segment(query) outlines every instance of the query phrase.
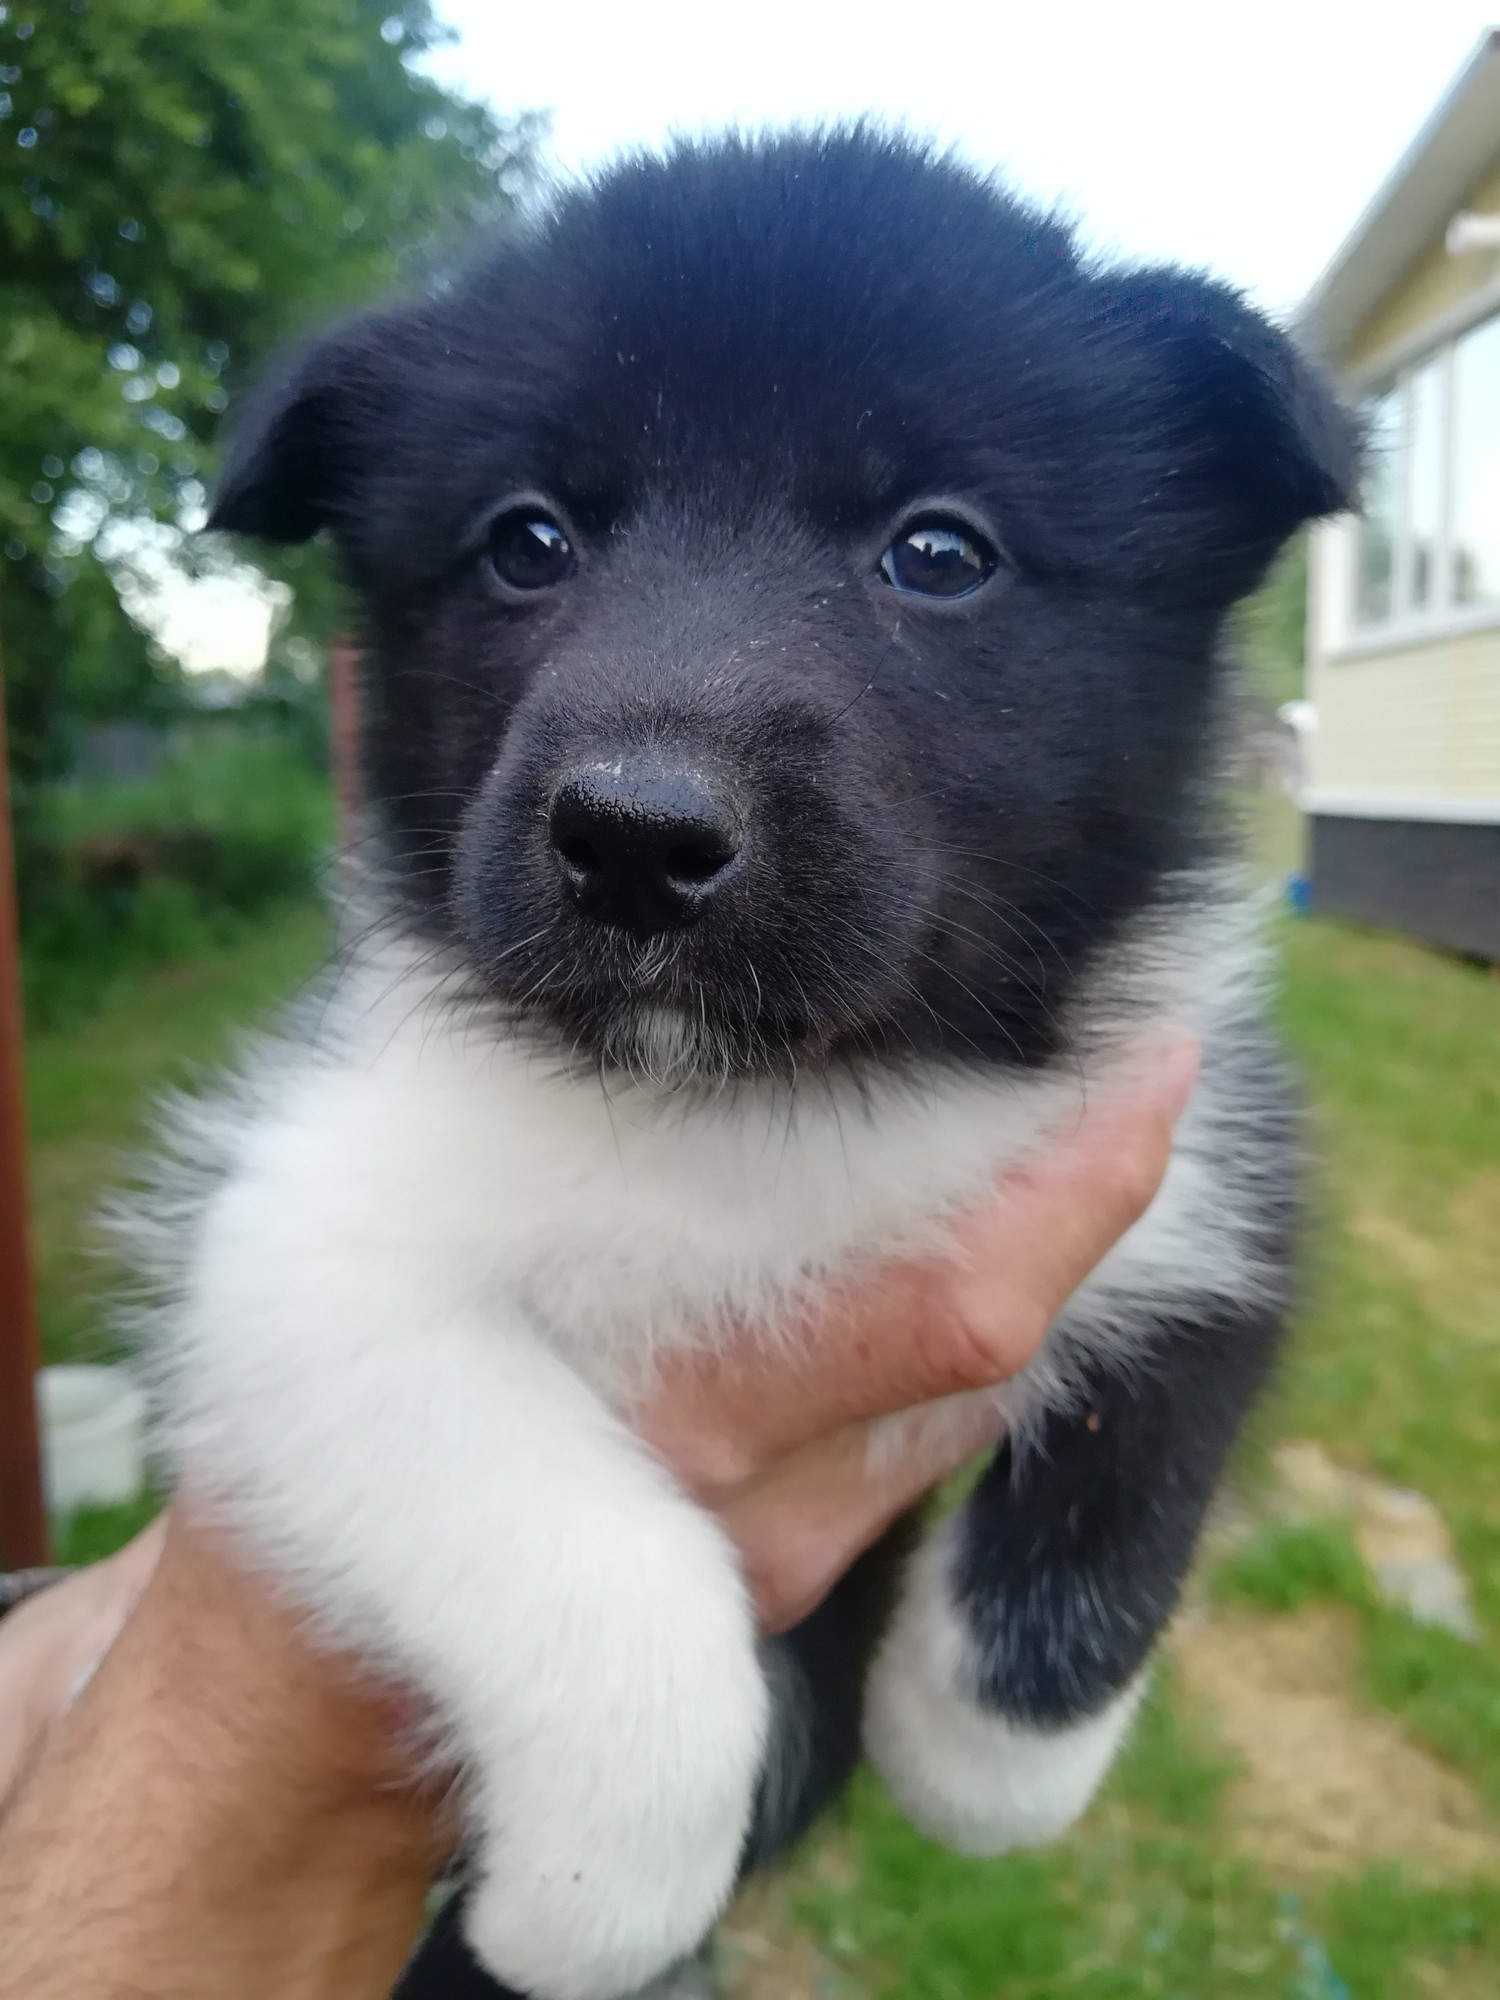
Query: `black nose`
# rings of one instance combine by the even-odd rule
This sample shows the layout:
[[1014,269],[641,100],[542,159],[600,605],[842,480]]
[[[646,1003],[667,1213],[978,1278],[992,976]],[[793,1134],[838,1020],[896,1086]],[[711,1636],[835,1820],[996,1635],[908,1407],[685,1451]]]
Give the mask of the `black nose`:
[[647,935],[692,923],[712,895],[728,881],[743,844],[742,820],[725,790],[701,772],[678,765],[602,762],[569,772],[557,785],[549,805],[549,835],[563,875],[580,909],[598,921]]

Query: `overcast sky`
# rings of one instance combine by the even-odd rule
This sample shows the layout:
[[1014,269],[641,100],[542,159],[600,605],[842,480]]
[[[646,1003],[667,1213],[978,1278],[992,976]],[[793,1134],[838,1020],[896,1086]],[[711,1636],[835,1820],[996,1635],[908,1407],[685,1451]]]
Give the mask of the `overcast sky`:
[[552,164],[566,173],[600,162],[623,146],[732,122],[752,126],[872,112],[958,145],[974,162],[1001,168],[1025,191],[1067,203],[1099,246],[1205,266],[1238,281],[1274,310],[1289,309],[1313,281],[1500,8],[1449,0],[1259,0],[1248,8],[1214,0],[1098,4],[1098,0],[947,0],[697,0],[585,0],[523,5],[513,0],[436,0],[460,39],[433,60],[437,73],[506,111],[537,108],[553,114]]

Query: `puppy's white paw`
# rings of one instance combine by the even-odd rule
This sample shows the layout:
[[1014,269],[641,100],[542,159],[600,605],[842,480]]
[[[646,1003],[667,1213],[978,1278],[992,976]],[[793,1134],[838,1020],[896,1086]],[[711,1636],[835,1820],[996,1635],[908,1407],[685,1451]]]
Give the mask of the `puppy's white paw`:
[[960,1852],[989,1856],[1050,1843],[1068,1830],[1086,1810],[1109,1768],[1138,1705],[1141,1683],[1135,1684],[1094,1715],[1056,1730],[1034,1729],[982,1708],[971,1697],[934,1700],[931,1691],[901,1676],[883,1674],[872,1684],[866,1723],[866,1748],[897,1806],[923,1833]]
[[1111,1766],[1145,1689],[1145,1673],[1096,1713],[1055,1730],[1029,1726],[981,1705],[966,1632],[948,1599],[940,1543],[922,1551],[900,1608],[874,1665],[867,1691],[864,1730],[866,1751],[898,1807],[919,1829],[957,1851],[988,1856],[1047,1844],[1068,1830],[1084,1812]]
[[768,1698],[742,1593],[732,1605],[712,1578],[689,1572],[677,1579],[674,1603],[652,1607],[637,1598],[632,1617],[620,1623],[618,1598],[589,1622],[587,1651],[561,1645],[542,1669],[553,1680],[524,1734],[518,1729],[484,1762],[472,1795],[479,1839],[478,1874],[466,1911],[469,1940],[494,1975],[537,2000],[620,2000],[693,1953],[724,1908],[734,1887],[754,1800],[768,1724]]

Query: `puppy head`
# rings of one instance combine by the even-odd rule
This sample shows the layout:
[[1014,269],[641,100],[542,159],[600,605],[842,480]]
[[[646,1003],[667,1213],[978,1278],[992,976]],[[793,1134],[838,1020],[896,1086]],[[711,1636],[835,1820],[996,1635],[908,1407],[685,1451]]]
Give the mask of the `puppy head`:
[[422,301],[364,318],[309,350],[245,413],[220,484],[213,524],[286,541],[329,530],[368,615],[368,767],[416,923],[460,945],[489,992],[565,1045],[671,1080],[740,1075],[859,1053],[1038,1062],[1054,1048],[1059,1011],[1079,977],[1193,852],[1218,628],[1296,526],[1347,504],[1357,468],[1353,424],[1290,344],[1225,287],[1172,270],[1089,271],[1062,227],[907,142],[858,132],[695,147],[623,164]]

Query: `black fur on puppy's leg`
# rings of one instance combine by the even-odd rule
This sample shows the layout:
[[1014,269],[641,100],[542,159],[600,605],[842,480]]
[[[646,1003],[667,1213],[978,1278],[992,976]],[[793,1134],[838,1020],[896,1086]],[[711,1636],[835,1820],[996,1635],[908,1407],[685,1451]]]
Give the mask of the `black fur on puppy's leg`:
[[1125,1373],[1100,1366],[1088,1376],[1077,1408],[1044,1417],[1019,1446],[1003,1444],[963,1515],[956,1542],[955,1595],[971,1637],[981,1704],[1031,1728],[1056,1731],[1095,1714],[1134,1680],[1173,1610],[1228,1453],[1268,1372],[1280,1331],[1279,1313],[1225,1307],[1199,1318],[1163,1319],[1139,1339]]
[[524,2000],[509,1989],[502,1988],[474,1957],[463,1934],[462,1891],[450,1897],[425,1933],[391,1995],[391,2000]]
[[901,1570],[920,1537],[915,1514],[902,1518],[854,1564],[814,1612],[787,1633],[765,1644],[762,1655],[773,1696],[771,1732],[755,1813],[742,1864],[745,1873],[761,1867],[796,1844],[846,1787],[861,1756],[864,1692],[871,1659],[894,1610]]
[[[1301,1116],[1294,1091],[1274,1044],[1254,1015],[1223,1017],[1206,1043],[1198,1087],[1178,1130],[1168,1185],[1193,1191],[1191,1223],[1143,1217],[1139,1236],[1078,1295],[1052,1330],[1035,1370],[1042,1403],[996,1453],[968,1504],[917,1553],[872,1671],[866,1701],[866,1746],[899,1805],[930,1834],[968,1852],[995,1853],[1052,1840],[1083,1812],[1108,1769],[1136,1709],[1151,1652],[1175,1605],[1227,1458],[1270,1371],[1292,1303],[1302,1204]],[[1137,1283],[1130,1263],[1149,1248],[1151,1284]]]
[[1042,1844],[1063,1832],[1089,1804],[1133,1717],[1150,1653],[1176,1602],[1225,1459],[1270,1366],[1282,1324],[1280,1307],[1224,1305],[1191,1317],[1162,1317],[1132,1340],[1129,1364],[1088,1369],[1076,1405],[1041,1417],[1018,1444],[1003,1444],[967,1505],[920,1556],[872,1679],[866,1742],[897,1802],[926,1832],[976,1854]]

